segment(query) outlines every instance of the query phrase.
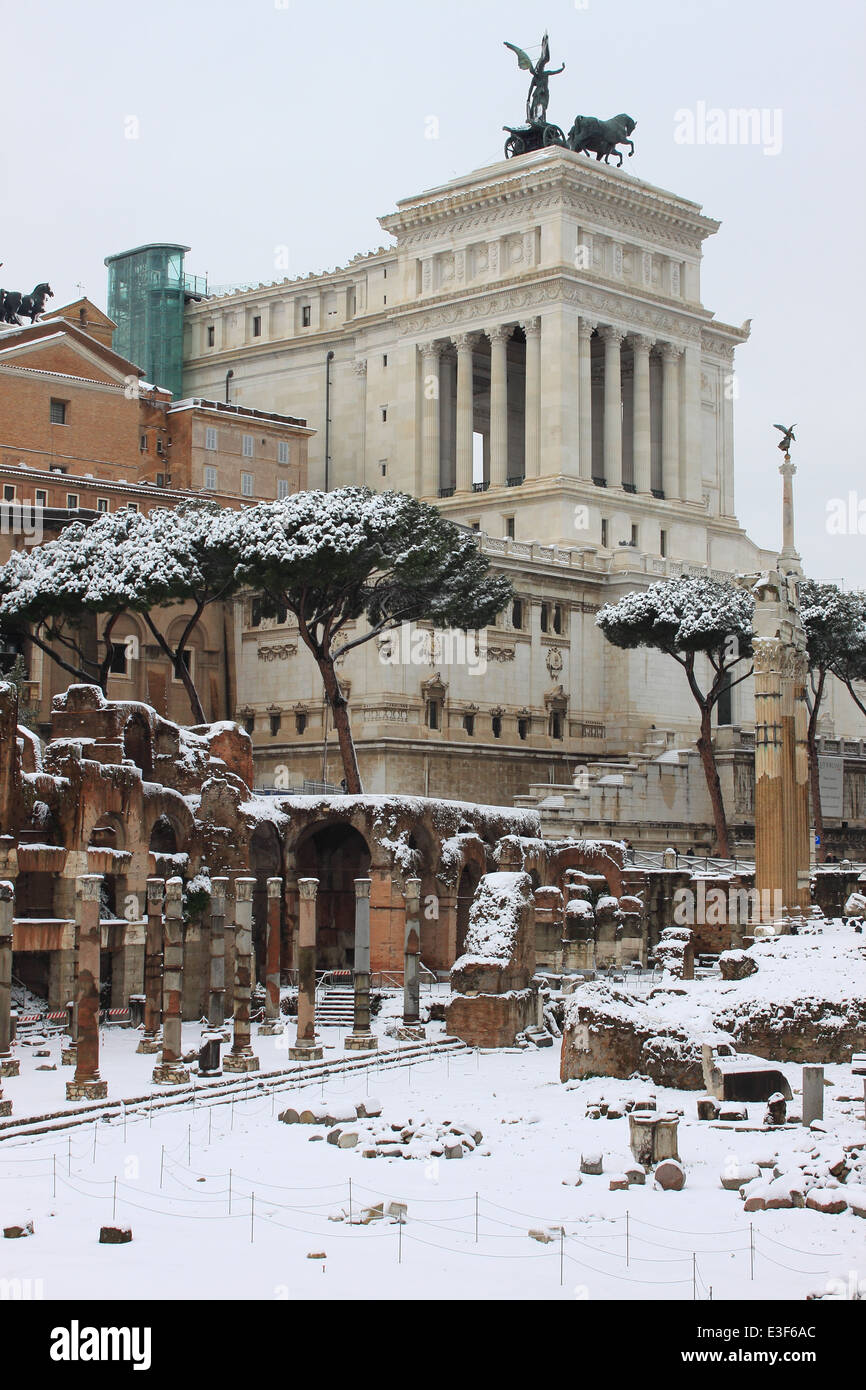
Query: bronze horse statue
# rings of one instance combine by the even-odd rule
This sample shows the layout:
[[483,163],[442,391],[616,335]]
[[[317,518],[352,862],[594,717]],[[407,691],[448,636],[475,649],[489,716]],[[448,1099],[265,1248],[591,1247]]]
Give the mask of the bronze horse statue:
[[629,145],[629,157],[634,155],[634,144],[630,137],[637,123],[624,112],[608,120],[602,120],[592,117],[577,116],[567,138],[567,147],[576,152],[595,153],[597,161],[603,159],[608,164],[610,154],[617,154],[619,162],[618,167],[622,167],[623,156],[617,145]]
[[26,295],[19,291],[7,291],[0,288],[0,323],[21,325],[22,319],[19,315],[30,318],[31,325],[43,311],[47,298],[53,297],[53,292],[48,282],[42,282],[35,287],[31,294]]

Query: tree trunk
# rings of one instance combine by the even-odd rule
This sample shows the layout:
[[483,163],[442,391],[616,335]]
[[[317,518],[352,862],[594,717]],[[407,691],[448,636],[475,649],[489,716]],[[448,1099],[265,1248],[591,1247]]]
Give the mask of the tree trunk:
[[816,851],[816,860],[821,863],[825,862],[827,851],[825,841],[823,815],[821,801],[819,767],[816,740],[817,720],[827,672],[821,669],[817,687],[814,692],[807,729],[807,737],[810,781],[813,816],[817,840]]
[[207,720],[196,689],[186,665],[181,658],[181,647],[176,652],[171,648],[153,621],[149,613],[143,614],[146,623],[164,654],[168,656],[172,663],[174,674],[178,676],[184,686],[188,696],[195,724],[205,724]]
[[352,794],[362,794],[362,788],[354,743],[351,731],[346,700],[341,691],[333,661],[329,656],[316,655],[328,702],[331,709],[343,764],[347,793]]
[[720,858],[730,858],[729,837],[720,781],[712,740],[712,727],[711,723],[712,705],[705,701],[701,705],[701,731],[697,744],[705,775],[712,808],[717,842],[717,852]]

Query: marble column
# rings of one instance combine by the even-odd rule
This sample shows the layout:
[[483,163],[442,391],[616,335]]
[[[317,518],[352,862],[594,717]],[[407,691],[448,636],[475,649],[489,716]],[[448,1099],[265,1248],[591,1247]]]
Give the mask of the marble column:
[[404,894],[405,906],[403,1024],[414,1026],[419,1024],[420,1016],[420,980],[419,969],[421,945],[420,940],[420,901],[421,879],[411,878],[406,881]]
[[2,1078],[19,1074],[19,1061],[11,1055],[11,973],[13,938],[14,888],[10,881],[0,881],[0,1117],[11,1114],[11,1101],[2,1099]]
[[267,879],[267,931],[266,954],[266,986],[267,992],[265,1021],[259,1028],[259,1035],[272,1035],[282,1033],[283,1029],[280,1011],[282,878],[275,876]]
[[596,325],[592,319],[581,316],[578,329],[579,337],[579,477],[590,482],[592,478],[592,391],[591,368],[591,338]]
[[211,881],[208,1023],[212,1030],[222,1030],[225,1019],[225,929],[226,897],[229,881],[227,877],[214,877]]
[[662,348],[663,375],[662,380],[662,467],[663,489],[666,500],[678,499],[680,495],[679,478],[680,394],[679,385],[681,349],[667,342]]
[[422,494],[426,497],[438,497],[440,481],[440,374],[441,343],[426,343],[422,348]]
[[478,335],[463,333],[453,338],[457,351],[456,453],[456,492],[471,492],[473,480],[473,436],[474,414],[473,377],[473,351]]
[[621,346],[624,336],[622,331],[611,325],[604,325],[600,331],[604,344],[604,475],[608,486],[622,487],[622,394],[621,371]]
[[[153,1082],[168,1084],[181,1084],[189,1081],[189,1071],[182,1064],[183,937],[182,904],[183,880],[177,875],[166,882],[163,948],[163,1042],[161,1059],[153,1071]],[[79,1047],[80,1043],[80,1024],[79,1020]]]
[[350,1050],[370,1050],[378,1047],[378,1041],[370,1026],[370,895],[372,881],[368,878],[354,879],[355,893],[355,924],[354,947],[354,1016],[352,1033],[346,1036],[343,1046]]
[[701,366],[701,355],[699,346],[689,345],[683,351],[683,394],[681,451],[681,495],[684,500],[692,502],[701,502],[703,494],[702,461]]
[[159,1052],[163,1046],[160,1038],[162,989],[163,908],[165,883],[162,878],[148,877],[147,882],[147,921],[145,943],[145,961],[144,976],[145,992],[144,1031],[136,1051],[145,1054]]
[[525,405],[524,409],[525,427],[524,474],[526,478],[538,477],[540,470],[540,341],[541,336],[540,319],[536,317],[521,322],[525,338]]
[[324,1050],[316,1044],[315,1025],[315,1009],[316,921],[316,897],[319,881],[315,878],[298,878],[299,900],[298,998],[297,1035],[295,1046],[289,1049],[289,1058],[295,1060],[321,1060]]
[[250,1042],[250,1008],[252,960],[252,895],[256,880],[251,877],[240,877],[235,880],[235,979],[232,1050],[225,1058],[222,1066],[226,1072],[251,1072],[259,1069],[259,1058],[253,1055]]
[[651,491],[651,431],[649,354],[653,340],[643,335],[632,335],[634,371],[633,445],[634,482],[637,493],[648,495]]
[[509,326],[499,325],[487,331],[491,346],[490,445],[491,454],[490,471],[490,488],[506,486],[508,463],[507,345],[512,330]]
[[102,874],[88,874],[77,877],[75,888],[75,915],[78,926],[79,958],[77,1004],[77,1058],[74,1079],[66,1084],[66,1100],[101,1099],[107,1097],[107,1084],[99,1075],[99,1005],[101,930],[99,912]]

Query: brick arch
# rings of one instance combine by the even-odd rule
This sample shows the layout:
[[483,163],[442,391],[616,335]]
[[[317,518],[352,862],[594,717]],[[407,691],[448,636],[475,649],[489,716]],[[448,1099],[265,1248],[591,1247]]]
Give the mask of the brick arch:
[[604,875],[611,895],[618,898],[623,894],[623,865],[611,851],[587,845],[569,845],[545,857],[542,885],[562,887],[562,880],[566,870],[572,868],[588,873]]
[[141,826],[142,845],[148,849],[155,824],[163,816],[168,820],[174,830],[178,853],[189,852],[195,832],[195,821],[186,803],[179,795],[175,797],[162,793],[145,799],[142,809]]

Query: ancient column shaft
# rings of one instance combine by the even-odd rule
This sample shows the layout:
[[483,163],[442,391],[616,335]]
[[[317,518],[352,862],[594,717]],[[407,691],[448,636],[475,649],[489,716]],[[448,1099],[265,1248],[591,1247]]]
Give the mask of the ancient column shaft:
[[299,878],[298,885],[300,895],[299,908],[299,954],[298,968],[299,982],[298,1003],[297,1046],[311,1048],[315,1047],[315,976],[316,954],[316,897],[319,880],[314,878]]
[[101,933],[100,922],[100,892],[103,880],[102,875],[80,875],[76,881],[75,912],[78,925],[79,961],[77,1004],[77,1058],[74,1085],[81,1086],[99,1082],[99,1004]]
[[617,329],[605,324],[600,331],[605,344],[604,367],[604,475],[609,486],[622,486],[622,391],[621,368],[621,345],[624,334]]
[[525,478],[538,477],[540,470],[540,319],[534,318],[522,323],[525,336],[525,398],[524,423],[525,435],[524,458]]
[[225,928],[226,894],[229,880],[225,877],[214,877],[211,881],[210,943],[208,1015],[209,1026],[213,1029],[221,1029],[225,1019]]
[[282,879],[278,877],[269,877],[267,881],[267,900],[268,906],[266,974],[267,992],[266,1017],[270,1020],[276,1020],[280,1018],[281,923]]
[[252,927],[252,894],[256,879],[249,877],[235,879],[236,914],[235,947],[236,954],[235,979],[234,1022],[232,1054],[237,1055],[250,1053],[250,1005],[251,983]]
[[0,1064],[10,1058],[11,1044],[11,988],[14,904],[14,885],[8,881],[0,881]]
[[153,877],[147,879],[147,924],[146,928],[144,978],[145,991],[144,1030],[143,1042],[155,1043],[160,1030],[162,1018],[163,910],[165,882],[162,878]]
[[182,894],[183,884],[181,877],[173,877],[166,882],[164,930],[163,995],[163,1038],[162,1063],[169,1065],[180,1063],[182,1054],[181,1025],[182,1021],[183,952]]
[[507,389],[507,343],[511,330],[504,326],[498,326],[488,331],[491,347],[490,448],[490,487],[502,487],[506,485],[508,466]]
[[405,1024],[418,1024],[420,1016],[420,980],[419,969],[421,945],[420,940],[420,897],[421,881],[415,878],[407,880],[405,892],[404,981],[403,1020]]
[[438,497],[440,481],[440,349],[439,344],[427,344],[422,350],[422,494],[427,497]]
[[457,349],[456,466],[456,492],[471,492],[473,480],[473,436],[474,414],[473,379],[473,348],[476,338],[470,334],[460,334],[454,339]]
[[579,476],[588,481],[592,479],[592,390],[591,367],[591,337],[596,324],[591,320],[581,317],[579,326]]
[[651,490],[651,434],[649,354],[652,340],[640,334],[632,337],[634,371],[633,450],[634,482],[637,493],[648,494]]
[[663,489],[666,499],[675,499],[680,497],[679,476],[679,423],[680,411],[679,398],[680,350],[670,344],[665,344],[662,350],[663,371],[662,386],[662,451]]

